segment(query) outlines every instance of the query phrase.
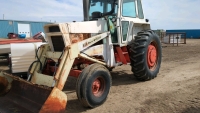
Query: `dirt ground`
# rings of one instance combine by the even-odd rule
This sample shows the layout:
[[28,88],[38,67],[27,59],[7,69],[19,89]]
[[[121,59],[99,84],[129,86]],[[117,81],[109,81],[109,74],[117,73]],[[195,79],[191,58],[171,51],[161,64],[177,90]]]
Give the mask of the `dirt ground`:
[[160,70],[158,77],[152,80],[144,82],[139,81],[134,78],[131,71],[131,67],[128,65],[118,67],[113,70],[112,75],[112,79],[113,83],[107,101],[102,105],[96,108],[92,109],[82,107],[77,98],[74,85],[77,80],[73,78],[69,78],[66,86],[68,98],[67,113],[76,113],[80,112],[87,113],[200,113],[200,40],[191,39],[187,40],[187,44],[182,44],[178,46],[167,45],[163,45],[163,49],[162,62]]
[[[102,105],[94,109],[84,108],[78,100],[76,94],[75,90],[76,78],[69,77],[65,87],[65,91],[68,97],[68,103],[66,111],[68,113],[77,113],[81,112],[86,113],[200,113],[200,40],[191,39],[187,40],[187,44],[182,44],[178,46],[167,45],[163,45],[163,51],[161,68],[157,78],[149,81],[143,82],[138,81],[133,75],[131,71],[131,67],[128,65],[121,66],[116,68],[111,72],[113,81],[110,93],[106,102]],[[5,67],[0,67],[1,69]]]

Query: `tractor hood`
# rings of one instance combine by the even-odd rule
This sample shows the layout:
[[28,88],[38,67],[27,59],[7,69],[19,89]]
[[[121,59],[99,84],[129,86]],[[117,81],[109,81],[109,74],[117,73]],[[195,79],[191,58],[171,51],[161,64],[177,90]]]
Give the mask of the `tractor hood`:
[[[52,50],[57,51],[58,51],[62,52],[64,47],[65,47],[72,44],[70,43],[74,43],[78,41],[79,41],[79,39],[83,40],[86,36],[87,38],[91,37],[90,34],[100,34],[108,32],[107,20],[98,20],[97,21],[93,21],[77,22],[66,23],[52,24],[48,24],[44,26],[44,30],[47,35],[46,34],[46,39],[47,39],[50,46]],[[57,48],[54,48],[55,47]]]

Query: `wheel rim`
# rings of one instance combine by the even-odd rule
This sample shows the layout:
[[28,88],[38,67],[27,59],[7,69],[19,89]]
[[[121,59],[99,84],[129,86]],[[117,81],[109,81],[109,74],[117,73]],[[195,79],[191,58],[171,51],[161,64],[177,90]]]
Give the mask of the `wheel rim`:
[[103,94],[105,87],[105,80],[103,78],[99,77],[97,78],[93,81],[92,88],[92,93],[95,95],[93,96],[99,97]]
[[158,59],[157,55],[158,55],[156,47],[157,47],[155,43],[152,42],[148,47],[147,58],[147,60],[148,66],[150,70],[154,70],[157,64],[157,59]]

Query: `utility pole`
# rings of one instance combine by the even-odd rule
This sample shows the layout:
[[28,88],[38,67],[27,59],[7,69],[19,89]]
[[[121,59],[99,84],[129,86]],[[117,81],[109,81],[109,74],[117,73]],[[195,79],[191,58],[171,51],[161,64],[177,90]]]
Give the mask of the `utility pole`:
[[4,13],[3,15],[3,21],[4,19]]

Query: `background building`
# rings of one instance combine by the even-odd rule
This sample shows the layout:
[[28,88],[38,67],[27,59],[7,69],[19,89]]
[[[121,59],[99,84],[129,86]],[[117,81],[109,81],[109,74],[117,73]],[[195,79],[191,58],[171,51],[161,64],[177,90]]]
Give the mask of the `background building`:
[[200,29],[184,29],[186,30],[182,29],[184,30],[166,30],[166,33],[172,33],[176,32],[177,34],[177,32],[186,33],[186,38],[200,39]]
[[26,37],[31,37],[35,35],[36,33],[40,32],[44,32],[43,27],[46,24],[50,24],[50,22],[42,22],[28,21],[12,20],[0,20],[0,38],[7,38],[7,34],[10,33],[22,34],[26,34]]

